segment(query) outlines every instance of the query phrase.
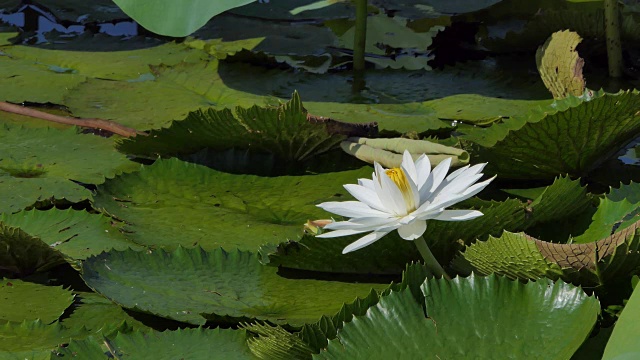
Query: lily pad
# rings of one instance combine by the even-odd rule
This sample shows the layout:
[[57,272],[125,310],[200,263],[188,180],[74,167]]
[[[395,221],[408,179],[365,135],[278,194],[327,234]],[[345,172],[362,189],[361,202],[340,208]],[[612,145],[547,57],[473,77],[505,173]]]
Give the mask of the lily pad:
[[13,214],[0,214],[0,221],[8,226],[19,228],[30,235],[39,238],[42,242],[71,259],[83,259],[114,248],[120,250],[131,248],[137,250],[144,249],[139,245],[127,240],[122,232],[123,224],[101,214],[92,214],[86,211],[79,211],[71,209],[60,210],[54,208],[46,211],[35,210],[23,211]]
[[256,0],[224,0],[213,2],[205,2],[193,1],[187,4],[174,2],[170,0],[152,1],[126,0],[113,0],[123,11],[142,26],[151,31],[161,35],[177,37],[183,37],[189,35],[202,26],[213,17],[230,9],[250,3]]
[[71,90],[65,98],[65,103],[76,116],[109,119],[140,130],[168,126],[173,120],[185,118],[189,112],[201,108],[213,107],[219,109],[234,106],[250,106],[265,103],[261,97],[236,91],[226,86],[218,74],[218,60],[213,60],[207,63],[190,64],[184,63],[171,67],[161,66],[153,68],[154,81],[129,82],[91,79]]
[[[477,199],[471,200],[468,205],[460,204],[463,209],[474,208],[485,214],[476,219],[460,223],[437,221],[429,221],[424,237],[432,250],[441,261],[447,263],[460,243],[469,243],[478,238],[483,239],[489,235],[498,236],[504,230],[522,230],[539,223],[558,220],[564,218],[570,218],[582,209],[590,200],[584,187],[580,186],[579,181],[573,181],[568,178],[560,178],[547,188],[529,205],[515,199],[509,199],[502,202],[484,201]],[[404,264],[408,261],[420,259],[414,244],[400,238],[395,231],[371,245],[352,253],[341,255],[343,248],[359,238],[362,234],[338,238],[324,239],[306,235],[300,241],[280,244],[274,250],[265,246],[263,251],[269,254],[270,265],[308,270],[353,273],[400,273],[404,268]],[[527,212],[527,205],[532,212]]]
[[491,238],[485,242],[478,242],[468,247],[463,254],[453,261],[452,266],[463,274],[473,271],[479,274],[490,274],[495,273],[515,278],[536,280],[545,276],[554,279],[561,278],[587,286],[605,286],[622,274],[626,276],[637,273],[640,268],[640,239],[636,234],[636,230],[640,225],[640,221],[635,224],[601,240],[585,244],[556,244],[542,241],[521,233],[517,234],[506,232],[499,238]]
[[92,135],[79,135],[76,129],[58,130],[49,128],[31,129],[0,124],[0,151],[3,155],[0,159],[0,212],[14,212],[42,201],[66,199],[72,202],[77,202],[91,198],[91,192],[71,180],[91,184],[103,183],[105,176],[111,176],[138,166],[113,148],[111,140]]
[[28,275],[35,272],[47,270],[57,265],[65,263],[63,256],[38,239],[27,234],[18,228],[13,228],[0,223],[0,276],[7,275],[12,277]]
[[63,327],[57,322],[51,325],[45,325],[39,320],[34,321],[26,321],[19,323],[9,322],[0,326],[0,358],[4,359],[21,360],[25,359],[42,360],[49,360],[53,350],[57,349],[60,344],[68,343],[70,339],[78,339],[86,337],[89,334],[83,329],[76,329],[70,330]]
[[[369,309],[366,315],[356,318],[344,326],[335,340],[330,340],[327,350],[313,357],[319,359],[419,358],[430,357],[451,358],[505,358],[510,356],[529,359],[567,359],[573,354],[588,335],[596,320],[600,310],[598,300],[588,296],[579,288],[560,282],[554,283],[545,279],[527,284],[494,276],[484,278],[473,276],[467,278],[457,278],[451,281],[434,279],[426,280],[422,287],[428,319],[424,313],[421,304],[417,303],[409,291],[394,292],[387,296],[383,296],[377,305]],[[520,321],[523,313],[527,313],[527,321]]]
[[[229,251],[236,248],[246,250],[257,250],[260,245],[270,242],[277,243],[288,240],[296,240],[302,236],[303,225],[309,218],[317,218],[324,213],[315,204],[347,195],[342,185],[350,180],[370,174],[371,168],[309,176],[284,176],[272,178],[224,173],[175,159],[156,161],[153,165],[141,167],[140,171],[121,175],[99,186],[94,205],[132,224],[124,229],[128,230],[127,238],[141,245],[174,247],[178,245],[189,246],[199,245],[207,249],[222,247]],[[179,230],[174,226],[177,221],[181,224]]]
[[601,91],[593,94],[586,94],[580,98],[570,97],[554,102],[550,109],[534,112],[496,124],[486,129],[472,128],[465,129],[466,139],[473,141],[480,146],[477,156],[480,160],[489,162],[488,171],[497,173],[501,178],[524,179],[549,179],[561,174],[580,176],[586,175],[615,154],[635,138],[640,130],[640,115],[637,110],[640,105],[640,97],[637,91],[622,91],[616,94],[607,94]]
[[[26,70],[35,68],[39,66],[57,74],[73,74],[90,78],[97,78],[105,80],[138,80],[142,74],[151,74],[150,66],[156,66],[160,65],[171,66],[186,62],[196,62],[207,59],[208,55],[202,51],[174,42],[160,44],[141,49],[120,51],[95,51],[100,49],[91,49],[94,51],[78,51],[43,49],[30,46],[18,45],[2,48],[2,52],[8,55],[10,59],[21,59],[20,64],[32,64],[28,67],[25,66],[25,73],[17,75],[39,79],[30,74]],[[58,90],[64,90],[63,85],[57,82]],[[17,88],[15,84],[10,89]],[[38,87],[32,87],[32,91]]]
[[78,85],[86,80],[86,76],[78,74],[65,72],[57,72],[48,66],[41,64],[36,64],[31,60],[15,59],[3,54],[7,47],[2,47],[2,51],[0,51],[0,101],[6,101],[20,103],[27,101],[39,103],[55,103],[59,104],[63,103],[64,94],[70,89]]
[[51,323],[57,320],[69,306],[73,303],[74,297],[71,291],[66,290],[61,287],[40,285],[35,283],[26,282],[16,279],[0,279],[0,313],[0,323],[4,323],[10,321],[16,322],[29,321],[40,319],[43,323]]
[[203,324],[208,320],[223,318],[268,320],[273,323],[297,326],[316,321],[323,315],[332,315],[345,303],[358,296],[366,296],[372,288],[382,290],[389,284],[346,283],[335,281],[304,279],[291,279],[278,274],[277,268],[262,266],[256,255],[248,252],[236,251],[229,252],[219,249],[207,252],[199,248],[187,249],[180,247],[171,253],[161,249],[152,252],[112,251],[87,259],[83,264],[83,277],[86,283],[96,291],[106,296],[123,307],[193,324]]
[[[72,340],[69,345],[59,349],[59,353],[63,356],[77,357],[83,359],[110,359],[116,357],[123,360],[128,359],[139,359],[148,358],[159,359],[222,360],[244,360],[259,359],[249,349],[246,344],[247,336],[245,330],[219,329],[198,329],[180,329],[173,331],[155,332],[135,332],[127,334],[120,333],[105,340],[92,336],[82,340]],[[103,345],[106,341],[109,345],[108,351],[104,351]]]
[[639,329],[637,320],[640,315],[640,288],[636,288],[629,300],[626,304],[618,321],[617,321],[610,338],[607,344],[602,358],[603,360],[616,359],[632,359],[640,355],[640,347],[633,336]]
[[313,124],[307,120],[307,113],[303,106],[298,94],[294,93],[290,101],[275,107],[267,107],[235,108],[235,115],[228,109],[218,111],[214,110],[191,112],[185,120],[173,122],[169,128],[151,131],[148,137],[137,137],[123,141],[118,144],[118,150],[131,154],[153,156],[168,156],[180,154],[192,154],[202,149],[225,150],[233,148],[248,149],[259,152],[273,153],[281,160],[299,162],[337,147],[344,136],[330,134],[325,124]]
[[118,331],[123,331],[123,329],[141,331],[147,331],[151,329],[128,314],[119,306],[99,294],[82,292],[77,295],[76,299],[77,303],[69,317],[64,318],[61,323],[65,328],[72,329],[78,329],[83,328],[92,333],[97,335],[108,336],[114,335]]

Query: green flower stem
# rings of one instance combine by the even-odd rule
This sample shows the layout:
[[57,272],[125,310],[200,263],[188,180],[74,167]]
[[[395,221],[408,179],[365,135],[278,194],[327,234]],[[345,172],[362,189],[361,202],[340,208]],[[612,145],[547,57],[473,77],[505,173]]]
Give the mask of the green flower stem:
[[448,280],[451,280],[451,278],[445,271],[434,256],[422,236],[414,240],[414,241],[420,253],[424,260],[426,265],[435,275],[439,275]]

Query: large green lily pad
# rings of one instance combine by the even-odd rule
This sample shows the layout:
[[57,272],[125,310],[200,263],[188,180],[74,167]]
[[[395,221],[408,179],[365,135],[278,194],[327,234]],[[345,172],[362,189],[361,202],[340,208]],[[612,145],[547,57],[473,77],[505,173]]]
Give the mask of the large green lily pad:
[[98,184],[103,182],[106,176],[113,176],[120,172],[131,169],[136,165],[114,149],[111,140],[92,135],[79,135],[76,129],[59,130],[50,128],[32,129],[6,125],[0,125],[0,186],[0,212],[13,212],[40,202],[55,199],[66,199],[72,202],[77,202],[90,198],[91,194],[88,190],[70,180],[91,184]]
[[72,329],[78,329],[83,328],[90,332],[99,335],[107,336],[114,335],[116,331],[123,331],[123,329],[130,329],[144,331],[150,330],[150,328],[126,313],[123,309],[106,298],[98,294],[86,292],[79,292],[76,298],[77,303],[69,317],[64,318],[61,323],[65,328]]
[[39,239],[29,235],[18,228],[13,228],[0,223],[0,276],[8,276],[12,277],[28,275],[35,272],[47,270],[57,265],[65,263],[63,256],[58,252],[53,250]]
[[556,244],[539,240],[522,233],[517,234],[506,232],[499,238],[491,238],[485,242],[478,242],[468,247],[463,254],[453,261],[453,267],[463,274],[473,271],[480,274],[488,274],[495,273],[513,278],[537,280],[542,277],[556,279],[560,278],[587,286],[605,286],[616,281],[623,274],[627,276],[638,272],[640,261],[640,240],[636,233],[640,224],[637,220],[635,224],[598,241],[582,244]]
[[169,128],[151,131],[149,136],[140,136],[122,141],[118,145],[119,150],[130,154],[153,156],[169,156],[179,154],[192,154],[203,149],[218,150],[241,149],[274,154],[278,159],[293,162],[299,162],[337,147],[346,136],[330,134],[325,124],[313,124],[307,120],[307,113],[303,106],[299,95],[295,92],[290,101],[275,107],[261,107],[255,106],[248,108],[236,107],[235,114],[227,109],[218,111],[214,110],[191,112],[185,120],[173,122]]
[[236,319],[255,319],[268,320],[273,323],[297,326],[317,321],[321,316],[334,314],[346,302],[353,301],[354,297],[365,297],[373,288],[380,290],[387,288],[387,284],[348,283],[336,281],[289,278],[278,274],[278,269],[261,265],[256,255],[248,252],[236,251],[229,252],[219,249],[208,252],[198,248],[187,249],[180,247],[171,253],[161,249],[152,252],[112,251],[88,259],[84,262],[82,271],[85,282],[96,291],[127,308],[193,324],[203,324],[208,320],[228,317]]
[[636,288],[631,296],[614,328],[609,341],[606,346],[602,359],[605,360],[615,359],[622,360],[626,359],[630,360],[640,356],[640,347],[634,335],[640,329],[637,320],[640,315],[640,288]]
[[[150,66],[156,66],[160,65],[171,66],[184,62],[197,62],[208,58],[207,54],[188,46],[171,42],[140,49],[121,51],[97,51],[101,48],[95,48],[95,39],[92,51],[74,51],[45,49],[21,45],[3,47],[2,51],[12,59],[21,59],[20,64],[32,64],[26,69],[32,69],[38,65],[54,73],[61,74],[74,74],[91,78],[97,78],[107,80],[135,80],[146,74],[151,75]],[[42,80],[27,72],[19,75]],[[65,90],[60,83],[56,83],[60,90]],[[14,84],[11,89],[17,88]],[[38,88],[34,87],[31,91]]]
[[[597,318],[600,308],[598,300],[588,296],[579,288],[560,282],[554,283],[545,279],[535,282],[523,283],[493,276],[484,278],[472,276],[468,278],[457,278],[451,281],[434,279],[426,280],[422,287],[425,298],[427,317],[409,291],[396,292],[384,297],[364,315],[346,324],[335,340],[331,340],[327,349],[318,355],[314,355],[314,359],[426,358],[484,358],[569,359],[588,335]],[[522,315],[526,313],[526,321],[522,321]]]
[[88,332],[83,329],[76,329],[70,330],[63,327],[57,322],[51,325],[44,324],[39,320],[34,321],[25,321],[20,323],[10,322],[0,325],[0,358],[4,359],[17,360],[29,359],[34,360],[50,360],[53,350],[57,349],[60,344],[68,343],[70,339],[79,339],[87,336]]
[[174,248],[178,245],[189,246],[199,245],[207,249],[222,247],[228,250],[236,249],[257,250],[260,245],[270,242],[277,243],[288,240],[297,240],[302,234],[303,224],[309,219],[318,218],[325,213],[314,205],[346,195],[341,185],[370,174],[371,169],[366,167],[359,170],[308,176],[284,176],[271,178],[248,175],[235,175],[221,172],[175,159],[156,161],[152,166],[143,166],[140,171],[121,175],[99,186],[95,201],[95,206],[129,222],[127,238],[139,244]]
[[18,228],[32,236],[37,237],[45,244],[63,254],[69,259],[83,259],[114,248],[120,250],[124,250],[128,248],[139,250],[144,247],[127,240],[122,232],[123,224],[101,214],[93,214],[86,211],[79,211],[71,209],[61,210],[54,208],[46,211],[35,210],[23,211],[13,214],[0,214],[0,221],[5,225]]
[[259,359],[249,349],[246,343],[247,335],[244,330],[220,329],[198,329],[179,329],[175,331],[121,333],[107,339],[110,346],[106,352],[103,347],[106,340],[92,336],[82,340],[72,340],[69,345],[59,349],[60,355],[84,359],[111,359],[115,357],[122,360],[129,359],[133,360],[147,358],[171,360],[175,359],[206,360],[246,360]]
[[561,174],[569,174],[575,176],[584,176],[615,154],[636,137],[640,128],[640,97],[637,91],[623,91],[616,94],[606,94],[602,92],[587,94],[580,98],[572,97],[557,101],[546,111],[531,112],[518,118],[506,120],[503,124],[496,124],[486,129],[465,129],[466,138],[480,145],[478,158],[489,163],[487,170],[498,173],[500,177],[519,179],[549,179]]
[[71,291],[55,286],[48,286],[22,281],[18,279],[0,279],[0,323],[4,323],[8,321],[19,322],[30,320],[30,321],[39,319],[45,323],[50,323],[58,319],[69,306],[73,303],[74,297]]

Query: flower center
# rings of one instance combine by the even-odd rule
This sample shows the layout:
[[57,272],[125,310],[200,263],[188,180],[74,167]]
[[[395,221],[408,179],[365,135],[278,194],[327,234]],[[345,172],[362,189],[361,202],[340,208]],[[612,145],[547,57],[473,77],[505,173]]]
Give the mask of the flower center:
[[404,200],[407,208],[407,214],[417,209],[414,199],[413,193],[410,186],[409,181],[406,176],[404,172],[401,168],[392,168],[385,171],[386,175],[395,183],[402,194]]

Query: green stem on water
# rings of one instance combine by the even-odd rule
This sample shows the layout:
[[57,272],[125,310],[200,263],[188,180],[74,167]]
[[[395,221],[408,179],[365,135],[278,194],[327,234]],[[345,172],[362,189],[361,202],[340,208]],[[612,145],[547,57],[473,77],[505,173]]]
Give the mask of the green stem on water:
[[368,12],[367,10],[368,0],[356,0],[356,14],[354,38],[353,70],[354,72],[354,89],[356,92],[362,90],[361,87],[364,87],[365,53],[367,25]]
[[620,30],[618,0],[604,0],[604,13],[607,48],[609,71],[610,77],[617,78],[622,76],[622,56]]
[[451,280],[451,278],[445,271],[434,256],[422,236],[414,240],[414,241],[421,255],[425,261],[426,266],[435,274],[433,275],[438,275],[448,280]]

